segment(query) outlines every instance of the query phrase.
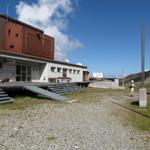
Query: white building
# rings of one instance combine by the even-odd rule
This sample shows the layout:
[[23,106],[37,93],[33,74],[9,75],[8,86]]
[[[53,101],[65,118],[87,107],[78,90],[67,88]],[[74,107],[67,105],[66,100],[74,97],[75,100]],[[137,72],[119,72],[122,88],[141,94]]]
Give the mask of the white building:
[[95,79],[99,79],[97,80],[102,79],[104,78],[104,76],[103,72],[93,72],[93,78]]
[[57,61],[38,57],[24,54],[13,53],[11,52],[0,50],[0,79],[3,80],[4,78],[9,80],[9,82],[19,81],[36,82],[52,82],[65,81],[76,82],[80,82],[88,80],[88,74],[87,67],[85,66],[78,65],[65,62]]

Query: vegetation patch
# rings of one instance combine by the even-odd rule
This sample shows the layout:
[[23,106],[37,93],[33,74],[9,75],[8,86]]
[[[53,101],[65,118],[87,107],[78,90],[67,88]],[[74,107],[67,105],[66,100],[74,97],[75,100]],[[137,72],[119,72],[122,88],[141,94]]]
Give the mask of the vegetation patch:
[[48,142],[49,141],[52,141],[57,139],[57,137],[52,135],[52,136],[47,137]]
[[101,100],[105,94],[106,95],[110,96],[113,95],[118,95],[127,94],[127,91],[126,90],[110,89],[94,88],[87,88],[83,90],[80,91],[82,92],[79,92],[67,94],[67,98],[68,97],[71,99],[75,99],[80,100],[77,102],[79,102],[82,103],[80,102],[87,103],[87,102],[90,103],[97,102]]
[[[133,102],[132,101],[129,105],[130,108],[140,113],[142,114],[137,116],[136,115],[132,118],[131,119],[131,120],[135,126],[136,126],[143,130],[150,130],[150,98],[148,95],[148,104],[147,108],[141,108],[139,107],[139,103],[137,101]],[[146,116],[148,117],[145,117]]]
[[46,99],[39,98],[30,96],[15,96],[17,97],[13,97],[14,101],[13,103],[3,104],[0,105],[0,109],[4,109],[17,110],[24,110],[29,107],[35,106],[40,104],[49,103],[50,101]]

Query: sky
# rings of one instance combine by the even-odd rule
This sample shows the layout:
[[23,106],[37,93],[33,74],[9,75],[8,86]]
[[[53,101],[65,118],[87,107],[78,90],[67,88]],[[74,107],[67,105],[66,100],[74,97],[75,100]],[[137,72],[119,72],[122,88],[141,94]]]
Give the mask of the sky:
[[47,34],[55,37],[55,59],[60,60],[68,59],[72,63],[76,63],[80,62],[84,65],[88,66],[88,70],[92,73],[93,72],[104,72],[104,75],[110,76],[113,75],[122,75],[123,73],[127,74],[139,72],[141,67],[140,64],[140,49],[141,45],[140,40],[140,30],[141,22],[143,21],[145,25],[146,35],[145,65],[145,69],[150,69],[150,8],[150,0],[21,0],[1,0],[0,9],[0,13],[7,13],[7,5],[8,7],[8,13],[9,15],[27,23],[42,29]]

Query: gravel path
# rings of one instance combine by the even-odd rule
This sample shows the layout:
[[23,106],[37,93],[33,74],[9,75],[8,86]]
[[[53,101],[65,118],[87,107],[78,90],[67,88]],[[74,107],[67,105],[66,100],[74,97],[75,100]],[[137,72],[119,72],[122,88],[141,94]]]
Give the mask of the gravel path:
[[150,139],[149,141],[150,133],[141,132],[137,130],[131,126],[127,126],[122,123],[117,116],[114,115],[114,111],[115,112],[125,111],[123,112],[127,114],[126,110],[122,110],[122,109],[106,100],[106,98],[99,101],[91,103],[85,103],[77,102],[69,104],[60,104],[54,103],[44,104],[30,108],[24,111],[16,111],[0,110],[0,150],[59,150],[110,150],[132,150],[136,149],[143,150],[150,149]]

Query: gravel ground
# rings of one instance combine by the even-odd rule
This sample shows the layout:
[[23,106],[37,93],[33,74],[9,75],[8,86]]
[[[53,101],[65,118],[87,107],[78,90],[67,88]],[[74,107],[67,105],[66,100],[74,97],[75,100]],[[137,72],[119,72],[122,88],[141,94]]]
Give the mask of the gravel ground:
[[143,150],[150,149],[150,133],[148,132],[140,131],[129,125],[125,125],[114,113],[118,112],[129,113],[120,107],[109,102],[106,97],[98,101],[91,103],[76,102],[69,104],[51,103],[39,105],[22,111],[10,110],[0,110],[0,150],[60,150],[111,150],[132,150],[136,149]]

